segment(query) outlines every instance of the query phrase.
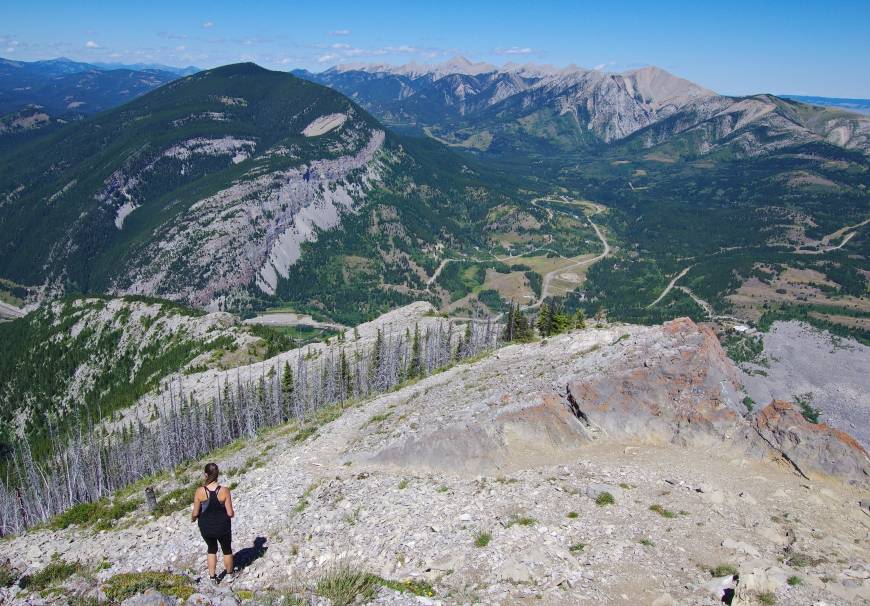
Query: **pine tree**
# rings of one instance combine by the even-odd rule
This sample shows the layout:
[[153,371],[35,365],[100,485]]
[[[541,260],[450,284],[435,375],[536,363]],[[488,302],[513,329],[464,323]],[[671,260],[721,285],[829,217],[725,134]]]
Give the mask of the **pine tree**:
[[579,308],[575,313],[573,319],[573,325],[575,329],[582,329],[586,328],[586,320],[584,312]]
[[541,304],[539,315],[537,321],[537,329],[542,337],[550,336],[552,327],[551,318],[551,311],[547,303]]
[[281,390],[283,401],[283,412],[285,420],[291,418],[291,405],[293,401],[294,389],[294,381],[293,372],[288,359],[285,363],[281,380]]

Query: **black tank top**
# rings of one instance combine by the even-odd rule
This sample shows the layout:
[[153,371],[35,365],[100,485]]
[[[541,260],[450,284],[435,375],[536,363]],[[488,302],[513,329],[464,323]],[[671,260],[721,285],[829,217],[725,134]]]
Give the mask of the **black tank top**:
[[217,538],[225,536],[229,534],[231,530],[231,520],[226,511],[225,504],[220,502],[218,498],[218,493],[220,489],[219,484],[214,491],[204,487],[207,493],[208,498],[206,502],[201,503],[201,510],[198,519],[198,525],[202,535],[207,538]]

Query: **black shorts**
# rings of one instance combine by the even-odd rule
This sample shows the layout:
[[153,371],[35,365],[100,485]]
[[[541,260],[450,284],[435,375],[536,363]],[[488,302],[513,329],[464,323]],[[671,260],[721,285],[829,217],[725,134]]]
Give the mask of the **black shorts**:
[[223,555],[232,555],[231,542],[231,534],[229,534],[216,538],[203,537],[208,547],[207,552],[209,554],[216,554],[219,542]]

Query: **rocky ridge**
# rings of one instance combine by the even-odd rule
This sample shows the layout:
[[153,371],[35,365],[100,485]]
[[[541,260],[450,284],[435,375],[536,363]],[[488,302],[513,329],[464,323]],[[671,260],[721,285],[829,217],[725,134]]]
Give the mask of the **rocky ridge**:
[[[643,148],[652,148],[682,134],[697,153],[706,154],[729,146],[743,156],[758,156],[785,147],[823,141],[844,148],[870,153],[870,120],[867,116],[795,102],[768,95],[740,97],[724,96],[653,66],[616,73],[574,66],[562,67],[509,64],[501,67],[459,59],[432,66],[411,64],[403,66],[346,64],[316,74],[300,71],[298,75],[340,90],[386,120],[402,124],[423,124],[460,139],[472,140],[472,134],[498,135],[506,123],[511,126],[504,134],[517,130],[533,137],[548,137],[534,126],[542,121],[559,130],[575,130],[574,139],[592,138],[605,143],[616,143],[637,134]],[[562,122],[553,122],[553,113]]]
[[[858,502],[867,498],[867,453],[848,436],[804,420],[787,403],[775,402],[754,416],[741,407],[738,375],[711,332],[682,319],[657,327],[618,325],[589,328],[536,343],[507,346],[476,362],[459,365],[388,394],[352,405],[339,417],[300,442],[291,424],[216,457],[234,488],[236,549],[245,548],[245,567],[229,589],[196,585],[201,603],[262,603],[268,589],[288,590],[308,603],[328,603],[317,594],[317,580],[341,563],[387,578],[431,583],[434,597],[418,597],[383,587],[374,593],[374,603],[517,604],[534,599],[546,604],[717,604],[726,596],[735,604],[748,604],[770,593],[782,603],[859,604],[870,598],[867,541],[870,519]],[[124,570],[167,569],[199,577],[202,573],[202,543],[184,510],[153,520],[140,512],[113,530],[98,532],[85,528],[34,532],[0,542],[0,552],[22,570],[39,571],[56,552],[64,560],[108,561],[108,567],[96,573],[101,582]],[[14,588],[1,590],[14,600],[41,601]],[[419,314],[400,310],[391,320],[419,321]]]

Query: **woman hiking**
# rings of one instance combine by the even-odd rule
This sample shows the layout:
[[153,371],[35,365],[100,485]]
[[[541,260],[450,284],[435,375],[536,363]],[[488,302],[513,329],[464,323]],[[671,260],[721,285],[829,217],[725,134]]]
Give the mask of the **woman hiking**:
[[204,483],[195,492],[191,517],[192,521],[197,520],[201,534],[207,545],[207,562],[210,579],[214,582],[218,581],[216,574],[216,558],[218,542],[222,550],[225,575],[232,575],[234,567],[233,556],[231,546],[231,518],[235,517],[229,488],[222,486],[218,483],[219,469],[215,463],[208,463],[204,469]]

